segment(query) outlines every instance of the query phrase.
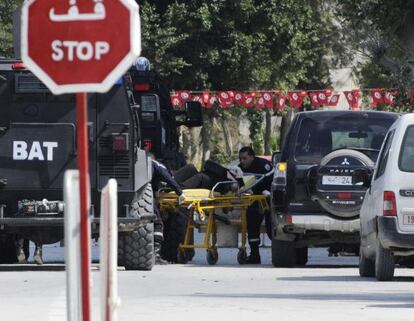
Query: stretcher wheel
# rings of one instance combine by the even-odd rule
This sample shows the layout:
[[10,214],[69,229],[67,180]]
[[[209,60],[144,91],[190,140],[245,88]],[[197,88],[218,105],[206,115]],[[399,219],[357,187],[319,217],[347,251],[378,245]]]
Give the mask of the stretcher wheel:
[[218,254],[217,249],[208,249],[207,252],[206,257],[208,264],[213,265],[215,265],[217,263],[218,259]]
[[241,265],[245,264],[247,259],[247,255],[246,250],[244,250],[240,249],[237,255],[237,260],[240,265]]
[[186,249],[179,249],[178,251],[177,258],[177,262],[182,264],[186,264],[189,260],[189,255]]

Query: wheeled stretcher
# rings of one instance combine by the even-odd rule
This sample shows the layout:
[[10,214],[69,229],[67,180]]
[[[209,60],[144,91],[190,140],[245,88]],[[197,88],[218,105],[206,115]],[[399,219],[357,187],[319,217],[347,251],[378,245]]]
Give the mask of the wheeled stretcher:
[[[184,242],[178,246],[178,262],[185,263],[189,261],[188,249],[205,248],[207,252],[206,256],[208,264],[212,265],[216,264],[218,260],[217,239],[217,219],[222,220],[226,218],[224,213],[235,209],[239,209],[241,213],[240,217],[241,231],[241,245],[237,257],[239,264],[244,264],[246,259],[247,223],[246,215],[247,209],[257,201],[260,210],[265,210],[269,207],[268,196],[264,195],[256,195],[245,193],[246,189],[239,190],[237,184],[233,190],[223,195],[216,192],[217,188],[223,184],[235,184],[227,181],[217,183],[212,190],[206,189],[188,189],[184,190],[185,198],[180,200],[177,194],[163,190],[158,191],[160,209],[161,213],[168,211],[169,212],[180,213],[184,208],[188,215],[188,221],[185,234]],[[202,244],[190,244],[191,236],[195,228],[201,229],[201,226],[205,227],[205,236]],[[222,209],[220,216],[216,215],[218,209]]]

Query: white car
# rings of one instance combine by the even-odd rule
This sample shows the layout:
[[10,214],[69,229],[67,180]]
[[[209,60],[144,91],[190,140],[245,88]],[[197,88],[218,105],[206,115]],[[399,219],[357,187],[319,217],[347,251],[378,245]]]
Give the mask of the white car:
[[395,264],[414,267],[414,113],[402,116],[394,123],[388,132],[381,149],[371,182],[366,194],[360,213],[361,230],[360,232],[361,238],[359,268],[360,275],[366,277],[375,277],[381,281],[387,281],[393,279]]

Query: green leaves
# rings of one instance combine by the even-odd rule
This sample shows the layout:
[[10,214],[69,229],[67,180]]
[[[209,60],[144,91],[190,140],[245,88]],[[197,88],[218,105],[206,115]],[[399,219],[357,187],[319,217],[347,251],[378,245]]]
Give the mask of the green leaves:
[[12,32],[13,24],[12,26],[13,20],[13,14],[16,9],[22,4],[23,0],[1,0],[0,3],[0,56],[7,57],[13,57],[13,41]]
[[325,40],[333,28],[331,21],[323,15],[319,1],[306,2],[297,0],[273,0],[267,1],[239,0],[215,0],[207,2],[199,0],[170,2],[146,1],[142,4],[143,27],[145,34],[145,46],[143,54],[148,56],[153,63],[154,67],[166,76],[170,85],[175,89],[188,88],[195,90],[210,89],[214,90],[227,89],[272,89],[284,83],[292,87],[302,84],[308,85],[307,78],[310,73],[315,73],[315,78],[328,62],[321,58],[330,51],[331,44]]

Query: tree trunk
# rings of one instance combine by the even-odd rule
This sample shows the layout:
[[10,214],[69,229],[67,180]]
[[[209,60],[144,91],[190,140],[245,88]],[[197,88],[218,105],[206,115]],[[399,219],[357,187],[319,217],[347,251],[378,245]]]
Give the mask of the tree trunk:
[[272,151],[271,150],[271,114],[269,110],[266,110],[265,121],[265,126],[264,145],[264,154],[266,155],[270,155]]
[[224,117],[220,117],[220,121],[223,132],[223,136],[225,144],[226,151],[229,157],[230,156],[232,155],[233,146],[231,134],[230,132],[227,124],[228,120]]
[[211,139],[212,120],[213,119],[209,118],[203,122],[203,126],[201,130],[201,134],[202,154],[202,160],[203,164],[209,157],[210,159],[210,148],[209,143]]
[[287,132],[295,114],[292,108],[289,108],[287,113],[286,114],[282,116],[281,126],[280,135],[280,140],[279,142],[280,150],[282,150],[285,139]]

